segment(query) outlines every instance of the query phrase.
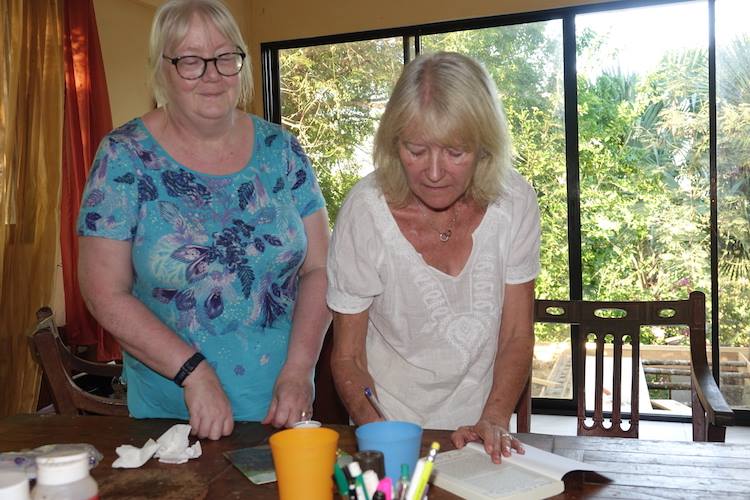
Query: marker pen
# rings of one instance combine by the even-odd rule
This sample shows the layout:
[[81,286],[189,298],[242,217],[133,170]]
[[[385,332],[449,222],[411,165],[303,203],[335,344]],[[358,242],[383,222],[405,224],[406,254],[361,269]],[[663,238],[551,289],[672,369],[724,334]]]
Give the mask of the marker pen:
[[347,466],[348,470],[356,489],[357,499],[360,500],[370,500],[367,494],[366,489],[362,475],[362,472],[359,463],[354,461]]
[[376,492],[384,492],[384,500],[392,500],[393,494],[393,486],[391,478],[385,476],[379,483]]
[[379,483],[377,473],[372,470],[367,470],[362,473],[363,482],[365,486],[365,490],[369,498],[372,498],[377,488]]
[[406,500],[406,496],[408,488],[409,482],[409,464],[401,464],[401,476],[398,481],[396,494],[398,500]]
[[405,500],[415,500],[415,494],[419,486],[418,485],[424,469],[425,463],[425,459],[422,458],[417,461],[414,471],[410,480],[408,488],[406,493]]
[[335,481],[338,491],[342,498],[348,498],[348,488],[349,484],[344,472],[338,463],[334,463],[334,477]]

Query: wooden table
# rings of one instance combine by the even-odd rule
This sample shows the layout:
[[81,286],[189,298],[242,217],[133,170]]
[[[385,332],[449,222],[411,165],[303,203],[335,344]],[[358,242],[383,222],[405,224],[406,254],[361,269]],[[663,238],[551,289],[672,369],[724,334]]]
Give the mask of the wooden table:
[[[136,498],[189,499],[204,498],[229,499],[233,498],[272,499],[277,497],[276,484],[254,486],[223,457],[223,452],[263,443],[275,429],[255,423],[237,423],[233,435],[218,441],[201,440],[204,455],[183,465],[166,465],[152,459],[139,469],[111,469],[111,464],[116,457],[115,448],[123,443],[140,447],[150,438],[156,438],[176,422],[167,420],[136,420],[125,417],[75,417],[55,415],[20,415],[0,419],[0,452],[21,450],[54,443],[91,443],[104,455],[103,461],[91,472],[99,485],[102,499]],[[750,498],[750,445],[652,441],[627,439],[521,434],[522,440],[539,448],[595,465],[601,474],[577,472],[566,475],[566,493],[555,498],[680,498]],[[425,430],[423,441],[423,455],[431,440],[439,441],[444,450],[452,449],[447,431]],[[355,452],[355,440],[352,426],[330,426],[340,433],[340,448]],[[455,499],[453,495],[433,487],[430,491],[430,500]]]

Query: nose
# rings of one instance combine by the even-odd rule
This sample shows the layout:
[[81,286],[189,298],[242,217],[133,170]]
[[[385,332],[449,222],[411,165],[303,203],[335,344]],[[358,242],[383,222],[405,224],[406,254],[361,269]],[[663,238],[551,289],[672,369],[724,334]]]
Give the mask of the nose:
[[445,172],[443,164],[443,160],[442,156],[439,151],[431,150],[429,157],[429,163],[426,172],[426,177],[432,182],[438,182],[444,176]]
[[213,60],[206,63],[206,69],[202,78],[211,81],[221,79],[221,76],[218,70],[216,65],[217,63],[216,59]]

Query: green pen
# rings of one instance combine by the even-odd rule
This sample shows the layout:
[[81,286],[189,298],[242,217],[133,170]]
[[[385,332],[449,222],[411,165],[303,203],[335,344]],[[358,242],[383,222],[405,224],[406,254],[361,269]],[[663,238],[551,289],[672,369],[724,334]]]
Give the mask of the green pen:
[[348,499],[348,482],[346,477],[342,469],[338,463],[334,463],[334,477],[339,493],[343,499]]
[[409,464],[401,464],[401,476],[398,482],[397,492],[397,500],[405,500],[409,484],[410,479],[409,468]]

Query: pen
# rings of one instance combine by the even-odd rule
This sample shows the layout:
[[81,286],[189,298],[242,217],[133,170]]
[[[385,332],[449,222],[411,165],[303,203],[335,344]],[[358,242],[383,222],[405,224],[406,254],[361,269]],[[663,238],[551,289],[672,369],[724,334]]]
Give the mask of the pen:
[[405,500],[415,500],[415,493],[425,465],[425,459],[421,458],[416,463],[405,497],[404,496]]
[[416,480],[416,484],[414,488],[414,493],[409,500],[421,500],[426,486],[429,480],[433,467],[435,458],[440,446],[438,442],[433,442],[428,455],[424,462],[420,476]]
[[389,420],[372,391],[369,387],[364,387],[364,393],[370,403],[375,410],[378,415],[384,420]]
[[366,490],[364,480],[362,475],[362,471],[358,462],[354,461],[347,465],[352,481],[355,485],[357,498],[359,500],[370,500]]
[[406,500],[406,494],[408,489],[409,481],[409,464],[401,464],[401,476],[399,480],[398,480],[396,496],[397,500]]
[[[379,492],[383,493],[383,500],[392,500],[393,490],[392,480],[388,477],[384,477],[379,483],[377,487],[376,493]],[[373,500],[375,500],[375,496],[373,496]]]
[[346,476],[341,468],[338,463],[334,463],[334,477],[339,493],[343,499],[348,497],[348,482]]

